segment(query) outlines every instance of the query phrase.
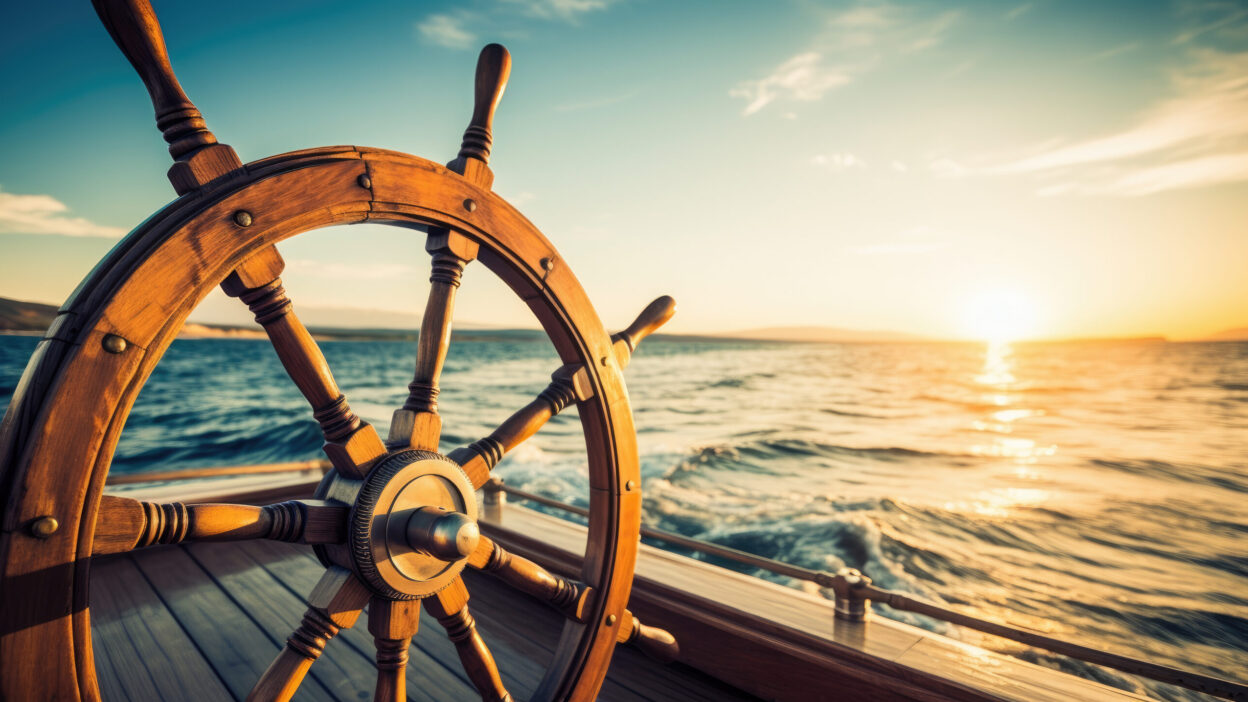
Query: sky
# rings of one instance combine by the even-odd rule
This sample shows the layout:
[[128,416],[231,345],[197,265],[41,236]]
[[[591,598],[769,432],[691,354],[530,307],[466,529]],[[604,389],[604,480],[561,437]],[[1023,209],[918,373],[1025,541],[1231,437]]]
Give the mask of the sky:
[[[248,161],[317,145],[352,144],[401,150],[444,163],[454,157],[469,114],[476,53],[487,42],[503,42],[513,54],[512,76],[495,122],[494,189],[534,221],[571,265],[609,328],[623,327],[655,295],[672,294],[680,306],[667,331],[696,333],[795,325],[891,330],[944,338],[1037,338],[1155,335],[1189,339],[1248,323],[1248,3],[1195,0],[1176,2],[772,2],[621,0],[471,0],[457,3],[230,0],[211,4],[156,2],[175,72],[217,136]],[[0,296],[59,304],[119,238],[175,197],[165,175],[170,161],[143,87],[84,0],[55,6],[4,0],[0,34]],[[356,225],[304,234],[279,246],[289,264],[284,279],[298,310],[364,308],[414,316],[423,308],[429,265],[418,233],[379,225]],[[455,318],[488,325],[535,326],[531,313],[482,267],[468,267]],[[191,317],[194,321],[243,323],[249,319],[241,305],[214,292]]]

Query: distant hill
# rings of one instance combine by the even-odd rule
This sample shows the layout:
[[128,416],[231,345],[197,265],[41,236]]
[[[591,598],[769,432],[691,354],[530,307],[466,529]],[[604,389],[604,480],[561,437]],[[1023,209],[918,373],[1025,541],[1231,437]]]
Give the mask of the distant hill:
[[54,305],[15,300],[0,297],[0,331],[45,331],[56,315],[58,307]]
[[1220,341],[1248,341],[1248,327],[1241,327],[1221,331],[1204,338],[1203,340]]
[[[368,339],[415,339],[420,327],[420,315],[366,309],[309,307],[299,309],[300,317],[317,337],[337,339],[347,338]],[[0,332],[41,332],[46,330],[56,315],[59,306],[0,297]],[[266,338],[265,332],[256,324],[209,323],[189,321],[179,335],[184,338]],[[455,322],[454,327],[457,335],[463,332],[492,335],[508,335],[514,332],[496,326],[469,322]],[[530,330],[513,330],[523,337],[529,334]]]
[[[334,307],[296,304],[295,309],[300,319],[308,328],[336,335],[340,332],[367,336],[405,334],[415,334],[421,323],[421,316],[415,313],[399,312],[372,308]],[[255,327],[245,307],[239,305],[237,309],[226,313],[197,311],[192,313],[190,321],[211,328],[225,329],[230,328],[250,329]],[[456,320],[454,325],[457,330],[476,330],[497,329],[499,325],[492,325]]]
[[759,340],[838,343],[847,342],[906,342],[931,341],[927,337],[899,332],[849,329],[818,326],[788,326],[751,329],[732,332],[718,333],[710,336],[725,338]]

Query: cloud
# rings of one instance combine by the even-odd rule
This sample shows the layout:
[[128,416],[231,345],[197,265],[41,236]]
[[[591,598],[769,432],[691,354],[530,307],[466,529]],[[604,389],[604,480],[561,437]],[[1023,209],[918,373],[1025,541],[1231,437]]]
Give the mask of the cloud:
[[1217,38],[1242,40],[1248,37],[1248,8],[1239,3],[1222,0],[1187,0],[1178,3],[1178,17],[1184,26],[1174,40],[1174,44],[1187,44],[1205,35],[1211,35]]
[[433,44],[454,49],[469,49],[477,44],[479,31],[503,37],[525,36],[526,32],[517,26],[524,16],[541,20],[575,22],[581,15],[606,9],[617,0],[497,0],[504,11],[500,13],[476,13],[464,10],[432,14],[416,25],[420,36]]
[[504,198],[514,207],[519,208],[531,202],[535,201],[537,197],[534,193],[527,191],[523,191],[512,196]]
[[96,224],[85,218],[68,216],[69,208],[63,203],[49,195],[19,195],[0,191],[0,234],[41,234],[84,237],[118,238],[126,234],[126,229]]
[[918,17],[911,11],[885,2],[865,2],[828,16],[822,31],[809,49],[791,57],[762,78],[742,81],[730,89],[729,96],[746,100],[742,115],[749,116],[780,100],[809,102],[819,100],[830,91],[843,86],[894,58],[926,50],[941,44],[960,16],[960,12],[950,11],[931,17]]
[[952,245],[949,241],[933,240],[939,233],[928,225],[920,225],[907,230],[899,234],[894,241],[851,247],[850,252],[862,255],[920,255],[947,248]]
[[951,244],[947,242],[892,242],[850,248],[852,252],[863,255],[918,255],[946,248]]
[[1103,60],[1126,53],[1134,51],[1142,47],[1140,42],[1132,42],[1109,48],[1091,56],[1086,60],[1089,62],[1094,62]]
[[545,19],[558,19],[566,21],[573,21],[579,16],[593,11],[604,10],[615,0],[503,0],[508,3],[521,6],[528,15]]
[[578,111],[590,109],[595,109],[615,104],[629,100],[637,96],[640,92],[635,90],[634,91],[585,100],[565,103],[553,107],[554,111],[561,112]]
[[1034,3],[1029,2],[1017,6],[1008,11],[1005,15],[1005,20],[1014,20],[1032,10],[1034,6]]
[[1169,190],[1248,180],[1248,56],[1248,52],[1228,53],[1196,48],[1189,52],[1189,64],[1172,73],[1173,95],[1145,112],[1120,131],[1072,143],[1039,149],[1034,153],[991,166],[987,172],[1006,174],[1033,174],[1058,181],[1043,188],[1042,195],[1072,193],[1135,196]]
[[766,77],[752,81],[744,81],[730,91],[730,96],[747,99],[748,103],[742,113],[747,116],[754,114],[779,98],[806,101],[818,100],[829,90],[849,83],[851,79],[847,72],[841,69],[821,65],[822,57],[818,52],[807,52],[793,57],[782,64]]
[[813,157],[810,162],[816,166],[825,168],[836,171],[845,170],[858,167],[865,167],[866,163],[853,154],[847,153],[833,153],[829,155],[818,154]]
[[471,17],[465,14],[452,15],[448,14],[434,14],[417,24],[417,28],[421,36],[433,43],[447,48],[462,49],[472,48],[476,41],[477,36],[465,28],[465,24]]
[[966,175],[969,169],[961,163],[955,160],[948,158],[940,158],[929,163],[928,167],[931,172],[938,177],[943,178],[957,178]]

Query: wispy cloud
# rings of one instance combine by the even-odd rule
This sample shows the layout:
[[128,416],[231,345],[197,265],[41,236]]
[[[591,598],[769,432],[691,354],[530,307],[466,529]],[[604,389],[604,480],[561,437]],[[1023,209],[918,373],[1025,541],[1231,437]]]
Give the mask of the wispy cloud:
[[1140,42],[1132,42],[1109,48],[1088,57],[1087,61],[1094,62],[1108,59],[1120,55],[1134,51],[1142,47]]
[[1029,2],[1018,5],[1006,12],[1005,17],[1006,20],[1014,20],[1032,10],[1034,6],[1034,3]]
[[969,170],[965,165],[958,161],[947,157],[943,157],[931,161],[928,165],[928,170],[938,177],[943,178],[957,178],[966,175]]
[[1182,0],[1177,6],[1179,19],[1184,26],[1174,39],[1175,44],[1187,44],[1205,35],[1211,35],[1243,40],[1248,37],[1248,7],[1234,0]]
[[504,2],[522,7],[528,15],[546,19],[558,19],[566,21],[573,21],[579,16],[593,11],[604,10],[616,0],[503,0]]
[[496,0],[495,8],[502,12],[474,12],[463,9],[432,14],[416,24],[416,28],[423,39],[437,45],[454,49],[470,49],[478,43],[478,33],[484,33],[502,37],[514,37],[527,35],[522,25],[524,18],[575,23],[582,15],[606,9],[619,0]]
[[847,170],[853,168],[864,167],[865,163],[863,160],[851,153],[845,152],[846,153],[818,154],[811,158],[811,163],[815,166],[835,171]]
[[952,245],[949,241],[935,239],[937,232],[931,227],[925,225],[913,228],[901,233],[894,241],[882,242],[872,244],[850,247],[849,251],[856,254],[877,256],[888,255],[920,255],[947,248]]
[[764,78],[741,83],[730,91],[730,96],[747,99],[748,103],[743,111],[743,115],[752,115],[779,98],[806,101],[818,100],[829,90],[849,83],[851,79],[847,71],[822,65],[822,55],[816,52],[807,52],[793,57],[782,64]]
[[1204,49],[1192,49],[1188,65],[1172,74],[1173,96],[1146,111],[1122,131],[1072,143],[1039,149],[1034,153],[989,167],[988,172],[1041,175],[1053,181],[1042,189],[1042,194],[1078,193],[1135,196],[1168,190],[1248,180],[1248,52],[1227,53]]
[[421,36],[432,43],[448,48],[461,49],[471,48],[476,42],[476,35],[466,28],[466,24],[472,16],[461,12],[460,14],[432,14],[416,25]]
[[0,191],[0,234],[38,234],[86,237],[119,238],[127,232],[121,228],[96,224],[85,218],[68,216],[69,208],[63,203],[49,195],[21,195]]
[[521,207],[537,199],[537,197],[534,193],[527,191],[522,191],[510,196],[505,196],[505,199],[514,207]]
[[817,101],[830,91],[846,85],[892,58],[933,48],[943,41],[960,16],[955,10],[934,16],[919,17],[911,10],[881,2],[866,2],[830,15],[821,34],[814,40],[811,48],[789,58],[764,77],[740,82],[729,91],[730,96],[746,100],[742,115],[749,116],[778,101]]
[[855,247],[851,250],[855,253],[863,255],[915,255],[927,253],[949,247],[949,243],[945,242],[893,242]]
[[632,99],[638,95],[638,91],[632,91],[630,92],[590,99],[565,103],[554,106],[554,110],[560,112],[578,111],[599,108],[623,102]]

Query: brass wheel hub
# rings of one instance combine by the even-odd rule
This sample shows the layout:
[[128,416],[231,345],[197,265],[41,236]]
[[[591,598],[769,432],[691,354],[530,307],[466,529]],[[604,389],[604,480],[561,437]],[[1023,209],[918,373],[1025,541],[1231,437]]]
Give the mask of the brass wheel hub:
[[362,484],[352,510],[348,537],[353,568],[376,593],[390,598],[410,600],[429,596],[448,586],[462,570],[479,539],[475,493],[468,478],[457,464],[437,453],[419,450],[405,450],[391,454],[374,467]]

